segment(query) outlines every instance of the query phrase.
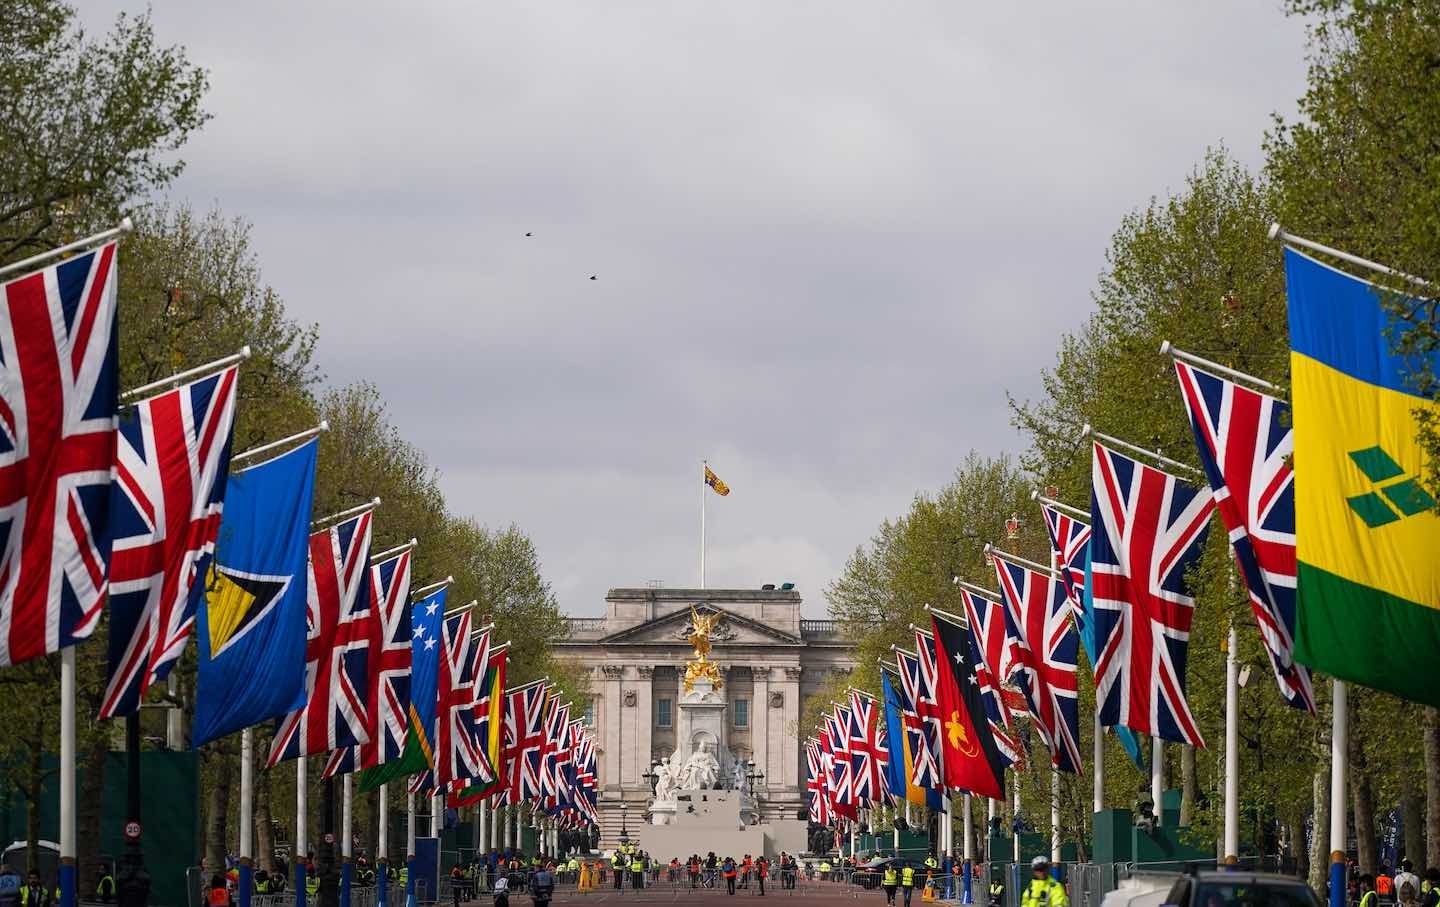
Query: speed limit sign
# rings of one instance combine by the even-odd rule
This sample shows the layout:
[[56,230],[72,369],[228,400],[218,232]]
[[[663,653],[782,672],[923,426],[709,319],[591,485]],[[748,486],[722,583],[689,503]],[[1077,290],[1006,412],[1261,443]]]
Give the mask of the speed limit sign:
[[138,821],[130,820],[124,825],[124,834],[127,839],[135,840],[140,838],[142,833],[142,827]]

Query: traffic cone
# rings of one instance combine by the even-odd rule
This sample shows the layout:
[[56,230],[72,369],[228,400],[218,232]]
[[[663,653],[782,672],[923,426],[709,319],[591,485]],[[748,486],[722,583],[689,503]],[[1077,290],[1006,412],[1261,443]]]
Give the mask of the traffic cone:
[[933,870],[928,870],[924,887],[922,893],[922,901],[936,901],[935,893],[934,876]]

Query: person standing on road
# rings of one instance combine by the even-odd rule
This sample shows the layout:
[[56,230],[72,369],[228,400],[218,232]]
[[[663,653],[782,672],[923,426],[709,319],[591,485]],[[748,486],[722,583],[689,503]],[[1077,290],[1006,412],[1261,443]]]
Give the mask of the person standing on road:
[[769,866],[769,860],[762,854],[757,859],[755,864],[758,887],[758,892],[761,896],[765,895],[765,880],[768,874]]
[[1022,894],[1021,907],[1069,907],[1069,901],[1063,885],[1050,875],[1048,860],[1042,856],[1038,856],[1031,861],[1032,879]]
[[892,907],[895,903],[895,895],[898,882],[898,876],[894,863],[890,863],[885,866],[882,876],[881,883],[886,899],[886,904]]
[[535,907],[548,907],[552,897],[555,885],[553,873],[547,868],[543,866],[536,871],[532,880],[531,891]]
[[901,871],[900,878],[900,886],[903,893],[903,900],[905,907],[910,907],[915,878],[915,868],[911,862],[907,861]]
[[734,859],[727,856],[724,861],[722,868],[722,872],[726,882],[728,894],[733,896],[736,891],[736,865]]

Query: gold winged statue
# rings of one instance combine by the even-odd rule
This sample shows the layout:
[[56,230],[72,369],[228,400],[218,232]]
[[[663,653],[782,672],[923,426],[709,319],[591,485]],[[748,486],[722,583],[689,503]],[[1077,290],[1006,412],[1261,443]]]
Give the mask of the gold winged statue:
[[687,663],[684,679],[685,692],[692,692],[695,681],[701,678],[708,679],[717,691],[722,687],[721,676],[717,665],[707,658],[712,649],[711,636],[721,616],[719,611],[703,616],[692,603],[691,608],[691,627],[686,639],[694,648],[694,658]]

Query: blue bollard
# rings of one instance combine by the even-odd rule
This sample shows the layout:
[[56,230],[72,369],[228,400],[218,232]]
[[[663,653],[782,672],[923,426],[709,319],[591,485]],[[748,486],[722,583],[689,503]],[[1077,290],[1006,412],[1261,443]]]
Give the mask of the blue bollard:
[[973,904],[972,885],[972,861],[966,858],[963,863],[962,895],[961,904]]
[[58,886],[60,890],[60,907],[76,907],[77,901],[76,878],[76,866],[73,858],[66,858],[61,861],[58,871]]
[[250,907],[252,901],[253,885],[253,864],[249,858],[241,858],[238,870],[238,907]]
[[415,896],[416,868],[416,858],[412,855],[407,855],[406,871],[405,902],[405,907],[416,907],[417,903]]
[[[339,903],[340,907],[350,907],[351,903],[351,890],[352,864],[350,860],[346,859],[342,865],[341,878],[339,896]],[[248,905],[241,905],[241,907],[248,907]]]
[[294,872],[295,903],[296,907],[306,907],[307,898],[306,885],[306,866],[302,859],[297,858]]
[[1347,894],[1346,889],[1345,866],[1343,853],[1335,850],[1332,854],[1332,862],[1330,874],[1330,890],[1329,903],[1330,907],[1346,907]]
[[378,866],[376,878],[377,890],[377,904],[381,907],[388,907],[388,887],[389,883],[388,874],[388,861],[382,858],[378,862]]

